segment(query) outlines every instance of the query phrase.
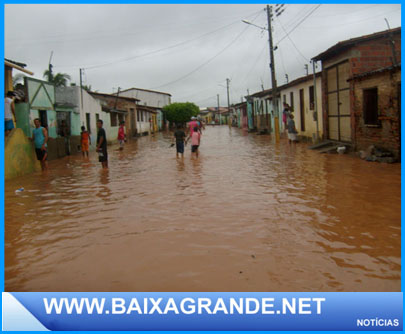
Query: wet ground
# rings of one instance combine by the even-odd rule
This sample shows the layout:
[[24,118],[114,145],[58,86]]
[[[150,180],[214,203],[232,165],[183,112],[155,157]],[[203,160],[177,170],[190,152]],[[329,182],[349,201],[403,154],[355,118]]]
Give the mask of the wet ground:
[[[199,160],[191,160],[188,145],[184,160],[175,158],[175,149],[170,147],[170,134],[161,133],[154,137],[144,137],[127,144],[123,152],[119,152],[116,145],[109,147],[110,169],[103,172],[94,152],[88,160],[75,156],[49,162],[50,170],[48,174],[37,173],[5,182],[5,291],[400,291],[400,235],[400,164],[391,165],[366,162],[346,155],[325,155],[309,150],[304,143],[291,148],[283,139],[277,146],[267,136],[247,135],[237,128],[207,127],[203,135]],[[14,193],[22,185],[24,192]]]

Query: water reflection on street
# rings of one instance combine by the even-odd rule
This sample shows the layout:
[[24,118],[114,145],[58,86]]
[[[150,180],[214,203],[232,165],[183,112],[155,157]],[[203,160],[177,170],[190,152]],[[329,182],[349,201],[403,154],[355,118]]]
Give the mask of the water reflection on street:
[[[369,163],[348,155],[325,155],[309,150],[305,144],[290,147],[284,139],[277,145],[267,136],[259,136],[224,127],[210,127],[203,133],[199,160],[191,159],[188,145],[184,159],[176,159],[175,149],[170,147],[170,133],[160,133],[153,137],[143,137],[128,143],[121,153],[116,146],[109,146],[109,171],[103,171],[94,152],[87,160],[78,155],[50,162],[50,170],[46,175],[40,172],[5,182],[5,291],[400,291],[401,248],[400,237],[400,165]],[[19,187],[25,187],[24,193],[14,193]]]

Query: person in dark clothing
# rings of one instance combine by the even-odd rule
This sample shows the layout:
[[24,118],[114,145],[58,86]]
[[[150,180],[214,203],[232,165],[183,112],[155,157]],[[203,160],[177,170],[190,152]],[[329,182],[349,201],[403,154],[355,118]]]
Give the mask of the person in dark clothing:
[[99,119],[97,122],[98,133],[97,134],[97,144],[96,151],[98,152],[99,156],[99,162],[101,162],[104,169],[108,169],[108,163],[107,144],[107,140],[105,131],[102,126],[103,126],[103,121]]
[[70,130],[65,120],[62,120],[59,129],[59,135],[62,137],[64,137],[65,143],[65,151],[66,155],[70,155]]
[[181,124],[180,123],[177,127],[177,131],[174,133],[174,137],[176,141],[176,157],[178,158],[180,153],[182,158],[184,157],[184,148],[186,135]]

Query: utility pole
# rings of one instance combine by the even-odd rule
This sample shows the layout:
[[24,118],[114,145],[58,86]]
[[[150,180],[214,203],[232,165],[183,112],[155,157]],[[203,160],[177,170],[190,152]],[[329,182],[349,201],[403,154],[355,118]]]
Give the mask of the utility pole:
[[228,114],[228,124],[230,128],[231,126],[231,117],[230,106],[229,91],[229,87],[230,79],[227,78],[226,80],[227,86],[227,98]]
[[305,64],[304,67],[306,71],[306,76],[308,76],[309,72],[308,68],[308,64]]
[[220,109],[219,94],[217,94],[217,109],[219,120],[219,125],[221,125],[221,118]]
[[287,85],[289,83],[289,79],[288,74],[285,74],[286,80]]
[[53,51],[51,51],[51,53],[48,66],[49,76],[48,80],[49,80],[50,83],[54,82],[53,81],[53,75],[52,71],[53,65],[51,64],[53,53]]
[[393,57],[392,58],[392,62],[395,67],[397,64],[396,54],[395,49],[395,42],[393,36],[388,20],[385,17],[384,19],[388,27],[389,32],[390,42],[392,50]]
[[82,85],[82,70],[80,67],[79,71],[80,75],[80,87],[81,103],[81,107],[83,110],[83,97],[82,88],[83,90]]
[[274,51],[273,47],[272,30],[271,26],[272,12],[272,7],[267,4],[267,14],[268,28],[269,40],[270,58],[271,64],[270,64],[272,84],[272,101],[274,120],[275,132],[275,136],[277,143],[280,138],[279,123],[279,118],[278,105],[276,100],[277,98],[277,85],[275,72]]
[[316,138],[318,142],[320,140],[319,133],[319,125],[318,108],[317,97],[316,78],[316,61],[314,60],[312,60],[313,68],[314,90],[314,110],[316,121],[316,129],[317,136]]

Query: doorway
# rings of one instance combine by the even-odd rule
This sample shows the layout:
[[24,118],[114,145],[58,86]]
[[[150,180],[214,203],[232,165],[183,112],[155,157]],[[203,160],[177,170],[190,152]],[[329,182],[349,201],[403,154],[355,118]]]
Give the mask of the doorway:
[[300,89],[299,93],[300,105],[300,115],[301,127],[301,131],[304,132],[305,130],[305,116],[304,93],[304,89]]

